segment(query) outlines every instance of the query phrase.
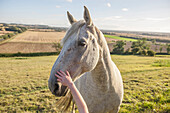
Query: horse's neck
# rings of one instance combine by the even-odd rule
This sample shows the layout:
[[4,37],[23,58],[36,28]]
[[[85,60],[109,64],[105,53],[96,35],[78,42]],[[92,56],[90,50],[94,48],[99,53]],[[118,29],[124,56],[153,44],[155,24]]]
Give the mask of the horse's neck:
[[114,66],[111,59],[109,50],[107,44],[107,43],[102,33],[100,31],[100,34],[98,34],[100,42],[99,41],[100,45],[100,57],[98,63],[95,68],[95,70],[94,68],[91,72],[91,76],[93,80],[93,81],[97,87],[104,91],[107,91],[112,83],[111,82],[111,78],[113,75],[112,73]]

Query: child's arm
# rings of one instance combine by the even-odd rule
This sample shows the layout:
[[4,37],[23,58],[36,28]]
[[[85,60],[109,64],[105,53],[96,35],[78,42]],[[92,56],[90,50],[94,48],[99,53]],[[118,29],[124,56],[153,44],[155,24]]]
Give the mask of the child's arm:
[[61,83],[69,88],[72,94],[73,98],[75,101],[77,106],[80,113],[88,113],[88,109],[86,104],[83,98],[78,90],[75,85],[70,76],[69,72],[67,71],[66,70],[66,74],[62,71],[58,72],[57,71],[58,75],[56,74],[54,75],[59,78],[56,80],[60,82],[61,82]]

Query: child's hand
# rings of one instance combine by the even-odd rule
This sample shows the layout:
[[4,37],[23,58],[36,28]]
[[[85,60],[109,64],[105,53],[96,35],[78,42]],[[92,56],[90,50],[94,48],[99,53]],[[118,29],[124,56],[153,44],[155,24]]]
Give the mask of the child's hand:
[[56,80],[62,83],[62,85],[66,86],[70,87],[68,86],[72,85],[73,82],[68,71],[67,70],[65,74],[63,71],[57,71],[57,74],[54,75],[59,78]]

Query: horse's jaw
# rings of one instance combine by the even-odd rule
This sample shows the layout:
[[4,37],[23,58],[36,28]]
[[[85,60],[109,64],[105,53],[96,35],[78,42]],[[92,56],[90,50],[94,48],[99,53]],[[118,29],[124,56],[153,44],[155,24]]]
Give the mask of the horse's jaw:
[[61,96],[65,96],[65,93],[66,95],[68,89],[67,86],[64,86],[61,84],[62,83],[57,81],[57,77],[54,75],[58,72],[57,71],[63,70],[61,71],[66,72],[66,69],[70,74],[73,81],[74,81],[80,77],[82,73],[82,69],[78,65],[74,67],[73,66],[69,68],[68,66],[67,68],[67,65],[63,67],[64,66],[60,67],[60,65],[55,65],[58,63],[55,63],[54,66],[54,68],[52,68],[49,80],[48,79],[48,84],[49,88],[53,95],[54,93],[54,95],[59,97]]

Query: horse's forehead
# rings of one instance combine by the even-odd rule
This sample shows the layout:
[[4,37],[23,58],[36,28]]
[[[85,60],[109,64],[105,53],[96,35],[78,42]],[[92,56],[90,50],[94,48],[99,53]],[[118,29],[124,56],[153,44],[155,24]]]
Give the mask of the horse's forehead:
[[79,34],[87,38],[89,38],[87,37],[91,34],[92,36],[95,32],[95,31],[94,27],[90,27],[86,25],[83,25],[80,29],[80,33]]

